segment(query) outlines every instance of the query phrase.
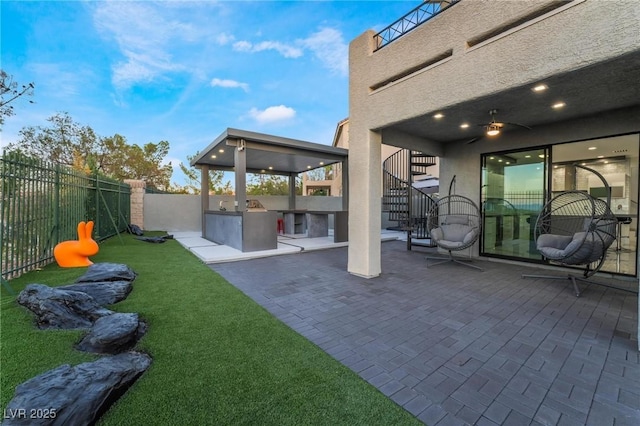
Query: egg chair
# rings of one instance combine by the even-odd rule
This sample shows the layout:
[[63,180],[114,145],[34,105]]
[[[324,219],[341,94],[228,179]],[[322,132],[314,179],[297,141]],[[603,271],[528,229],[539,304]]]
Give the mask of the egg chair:
[[609,187],[605,179],[598,172],[583,166],[575,166],[596,174],[603,182],[608,195],[606,201],[592,196],[586,192],[574,190],[565,191],[552,198],[543,208],[535,224],[534,232],[537,249],[544,258],[552,264],[563,266],[581,268],[581,275],[570,273],[565,276],[523,275],[523,278],[569,279],[572,283],[576,296],[580,296],[581,291],[578,285],[578,281],[590,283],[587,279],[599,271],[605,261],[607,251],[616,239],[617,219],[609,207],[610,201]]
[[[438,199],[427,215],[427,227],[432,241],[439,248],[448,251],[448,258],[427,256],[427,267],[444,263],[453,262],[477,269],[482,271],[482,268],[468,263],[472,259],[462,259],[453,256],[453,252],[458,252],[472,246],[478,239],[480,235],[480,213],[478,207],[473,201],[466,197],[453,194]],[[437,260],[438,262],[429,265],[428,260]]]

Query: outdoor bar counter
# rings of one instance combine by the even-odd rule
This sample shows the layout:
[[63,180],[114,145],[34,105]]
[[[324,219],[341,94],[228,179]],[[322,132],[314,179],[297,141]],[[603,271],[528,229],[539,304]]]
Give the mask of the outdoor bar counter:
[[308,238],[324,237],[328,236],[329,225],[328,216],[334,214],[334,242],[343,242],[348,240],[348,211],[322,211],[300,210],[278,210],[283,214],[284,224],[284,230],[285,234],[302,234],[306,233]]
[[273,249],[277,249],[277,213],[273,211],[224,211],[206,210],[204,214],[205,226],[205,238],[218,244],[226,245],[244,252],[248,252]]

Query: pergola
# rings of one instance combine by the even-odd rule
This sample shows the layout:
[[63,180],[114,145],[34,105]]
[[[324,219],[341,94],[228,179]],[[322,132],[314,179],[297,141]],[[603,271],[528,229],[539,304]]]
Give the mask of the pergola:
[[246,211],[246,173],[282,175],[289,177],[289,209],[295,210],[296,206],[295,182],[296,176],[300,173],[336,163],[342,163],[342,210],[348,210],[348,153],[346,149],[299,140],[231,128],[228,128],[220,135],[195,158],[190,164],[201,170],[201,195],[203,215],[209,208],[209,185],[208,174],[209,170],[233,171],[235,176],[235,197],[234,208],[236,212]]

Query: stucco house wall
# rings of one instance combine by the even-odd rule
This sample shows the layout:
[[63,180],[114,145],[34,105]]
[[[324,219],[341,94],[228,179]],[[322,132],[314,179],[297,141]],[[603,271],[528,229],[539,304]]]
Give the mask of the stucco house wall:
[[[479,153],[489,151],[486,141],[471,145],[456,143],[440,143],[400,132],[392,126],[408,119],[564,73],[618,57],[639,48],[640,9],[634,0],[612,2],[574,0],[548,13],[478,44],[473,42],[507,24],[557,2],[533,1],[462,1],[376,52],[373,31],[367,31],[350,43],[349,117],[350,121],[350,183],[357,189],[350,198],[349,272],[370,278],[380,274],[380,249],[374,238],[380,219],[379,169],[373,165],[380,163],[381,143],[416,149],[441,157],[440,176],[443,187],[457,173],[457,192],[479,202],[478,179],[480,172]],[[632,122],[637,110],[628,110],[549,126],[509,140],[505,135],[500,147],[540,145],[541,135],[554,141],[569,140],[638,130],[637,119]],[[394,77],[435,60],[433,64],[391,81]]]

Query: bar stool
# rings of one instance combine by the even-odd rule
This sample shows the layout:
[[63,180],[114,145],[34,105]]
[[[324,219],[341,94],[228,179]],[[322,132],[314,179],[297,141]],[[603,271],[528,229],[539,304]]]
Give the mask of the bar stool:
[[278,234],[284,234],[284,221],[282,218],[278,218],[277,221],[277,230]]

